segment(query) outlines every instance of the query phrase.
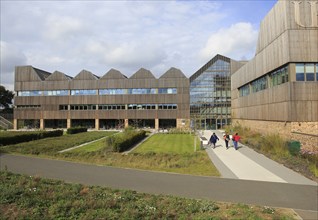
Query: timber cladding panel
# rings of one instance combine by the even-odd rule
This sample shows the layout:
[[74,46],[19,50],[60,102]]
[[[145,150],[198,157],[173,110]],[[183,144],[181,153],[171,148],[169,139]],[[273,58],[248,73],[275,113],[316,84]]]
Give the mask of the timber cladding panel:
[[252,94],[248,96],[240,97],[232,101],[232,118],[237,119],[269,120],[278,121],[318,121],[318,83],[314,82],[290,82]]
[[66,111],[43,111],[43,119],[67,119],[68,117],[68,112]]
[[126,118],[124,119],[128,118],[129,112],[125,110],[118,110],[114,111],[98,111],[96,117],[100,119],[121,119]]

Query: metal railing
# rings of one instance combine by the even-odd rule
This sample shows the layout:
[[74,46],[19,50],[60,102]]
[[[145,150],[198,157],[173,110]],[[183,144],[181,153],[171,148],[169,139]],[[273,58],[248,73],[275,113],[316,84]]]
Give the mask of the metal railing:
[[8,120],[5,118],[1,116],[0,117],[0,127],[4,128],[5,129],[12,129],[13,127],[13,123]]

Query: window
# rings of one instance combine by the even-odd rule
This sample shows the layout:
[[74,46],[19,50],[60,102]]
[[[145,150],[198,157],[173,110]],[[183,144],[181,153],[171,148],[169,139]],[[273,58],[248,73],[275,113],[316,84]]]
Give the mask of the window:
[[316,81],[318,81],[318,64],[316,64]]
[[251,83],[252,89],[253,92],[257,92],[262,90],[267,89],[267,76],[264,76],[256,80]]
[[156,90],[157,89],[151,88],[130,88],[132,89],[128,89],[128,94],[155,94],[157,93]]
[[32,91],[18,91],[18,96],[42,96],[42,91],[34,90],[30,90]]
[[96,110],[96,105],[90,104],[86,105],[70,105],[70,109],[73,110]]
[[300,63],[296,64],[296,81],[318,81],[318,64],[316,63]]
[[99,91],[99,95],[119,95],[126,94],[126,89],[100,89]]
[[128,104],[128,108],[129,110],[132,109],[142,110],[149,109],[149,110],[154,109],[152,110],[156,109],[156,105],[154,104]]
[[59,105],[59,110],[68,110],[68,105]]
[[288,82],[288,71],[287,67],[284,67],[270,74],[271,84],[273,86],[275,86]]
[[296,64],[296,81],[305,81],[304,70],[304,64]]
[[38,105],[18,105],[17,108],[30,109],[39,108],[42,106]]
[[100,110],[125,110],[125,105],[99,105],[98,108]]
[[71,90],[71,95],[97,95],[97,90]]
[[159,88],[158,91],[159,94],[177,94],[177,88]]
[[46,91],[43,91],[44,96],[67,96],[68,94],[68,90],[50,90]]
[[164,109],[177,109],[177,104],[159,104],[158,107],[158,109],[161,109],[159,110]]
[[249,95],[250,91],[250,85],[248,84],[244,86],[239,89],[240,94],[241,98],[242,96],[246,96]]
[[314,66],[315,68],[314,64],[306,64],[305,67],[306,77],[306,81],[315,81]]
[[316,64],[316,81],[318,81],[318,64]]

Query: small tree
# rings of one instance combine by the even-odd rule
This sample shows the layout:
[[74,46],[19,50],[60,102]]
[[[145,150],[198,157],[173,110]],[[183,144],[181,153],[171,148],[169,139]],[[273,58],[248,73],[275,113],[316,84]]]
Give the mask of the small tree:
[[6,90],[4,86],[0,85],[0,109],[2,109],[6,110],[11,109],[12,102],[14,95],[14,93],[12,91]]

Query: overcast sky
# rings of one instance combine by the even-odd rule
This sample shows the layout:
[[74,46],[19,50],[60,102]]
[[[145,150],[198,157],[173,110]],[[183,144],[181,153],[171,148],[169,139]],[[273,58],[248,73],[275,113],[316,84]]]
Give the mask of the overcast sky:
[[129,77],[142,67],[148,69],[158,78],[171,67],[179,68],[188,78],[218,53],[236,60],[243,60],[250,59],[254,56],[260,22],[278,0],[222,1],[103,1],[31,1],[1,0],[1,67],[0,84],[13,91],[14,66],[29,65],[50,72],[57,70],[74,77],[83,69],[90,71],[96,75],[102,76],[113,67]]

